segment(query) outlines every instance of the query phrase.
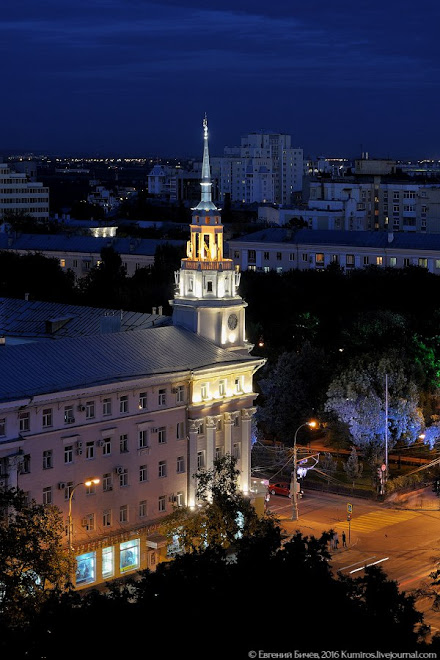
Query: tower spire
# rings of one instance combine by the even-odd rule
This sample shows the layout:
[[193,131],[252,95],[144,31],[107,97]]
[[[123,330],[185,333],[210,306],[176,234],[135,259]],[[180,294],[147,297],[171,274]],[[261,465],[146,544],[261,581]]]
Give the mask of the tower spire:
[[213,210],[217,210],[217,208],[212,201],[212,185],[210,167],[208,135],[208,123],[206,112],[203,121],[203,127],[204,145],[203,154],[201,186],[201,200],[195,209],[200,210],[204,210],[208,211]]

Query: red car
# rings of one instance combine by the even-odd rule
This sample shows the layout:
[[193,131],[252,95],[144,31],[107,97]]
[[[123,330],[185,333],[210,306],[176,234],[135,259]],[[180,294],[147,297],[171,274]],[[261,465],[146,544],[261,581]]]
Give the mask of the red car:
[[271,495],[280,495],[290,497],[290,483],[282,482],[276,483],[269,483],[268,490]]

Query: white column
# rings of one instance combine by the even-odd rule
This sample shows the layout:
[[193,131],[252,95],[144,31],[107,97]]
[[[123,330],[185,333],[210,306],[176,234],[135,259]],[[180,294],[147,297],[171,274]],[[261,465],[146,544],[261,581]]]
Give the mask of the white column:
[[194,507],[196,503],[196,499],[195,495],[196,491],[196,481],[193,476],[197,471],[197,441],[199,424],[198,426],[198,420],[188,420],[189,428],[188,451],[188,468],[187,472],[188,476],[187,495],[187,503],[189,507]]
[[256,408],[250,408],[241,411],[241,470],[240,485],[243,492],[248,493],[250,489],[251,481],[251,434],[252,418]]
[[206,422],[206,470],[212,470],[214,466],[215,450],[216,428],[216,421],[214,417],[207,417]]
[[231,413],[224,413],[224,449],[225,455],[227,454],[232,455],[232,431],[233,421]]

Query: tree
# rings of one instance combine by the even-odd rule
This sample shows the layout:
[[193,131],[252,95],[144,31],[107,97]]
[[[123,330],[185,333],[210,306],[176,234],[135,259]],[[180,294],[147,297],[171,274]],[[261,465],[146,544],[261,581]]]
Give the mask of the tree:
[[419,405],[419,397],[417,387],[411,379],[403,362],[397,355],[387,354],[386,358],[366,355],[352,359],[346,368],[341,371],[330,384],[327,394],[326,410],[348,425],[353,443],[362,448],[373,445],[382,448],[385,443],[385,425],[386,421],[385,398],[385,375],[388,374],[388,445],[391,449],[399,439],[408,445],[414,443],[419,436],[424,425],[423,417]]
[[354,488],[355,481],[361,477],[363,470],[363,464],[359,463],[357,451],[353,445],[350,455],[347,460],[343,465],[343,469],[352,483],[352,487]]
[[79,287],[87,303],[102,307],[124,308],[124,303],[126,295],[126,271],[122,263],[120,254],[115,251],[113,247],[105,247],[101,249],[100,255],[101,259],[98,265],[91,269],[90,273],[80,281]]
[[[180,549],[189,552],[199,551],[207,548],[224,550],[234,547],[238,539],[245,537],[257,537],[268,532],[268,526],[257,514],[249,499],[238,490],[238,480],[239,472],[236,466],[237,460],[229,454],[216,460],[211,470],[199,470],[194,477],[196,481],[196,498],[203,505],[192,510],[188,507],[177,507],[162,526],[171,543],[177,543]],[[276,544],[279,539],[279,533],[274,531],[272,541]]]
[[332,457],[331,453],[326,452],[320,464],[321,467],[327,478],[328,483],[330,483],[330,480],[337,469],[337,460]]
[[63,520],[56,507],[39,505],[32,500],[29,504],[23,492],[16,489],[8,489],[0,492],[0,580],[1,587],[0,616],[2,626],[15,627],[29,621],[41,607],[54,589],[68,589],[73,566],[73,560],[62,547],[63,530]]
[[316,415],[316,411],[320,406],[324,396],[327,379],[328,362],[323,351],[313,347],[306,342],[298,353],[286,352],[281,355],[274,365],[268,367],[259,383],[262,393],[262,398],[256,417],[260,433],[292,446],[296,429],[305,421]]

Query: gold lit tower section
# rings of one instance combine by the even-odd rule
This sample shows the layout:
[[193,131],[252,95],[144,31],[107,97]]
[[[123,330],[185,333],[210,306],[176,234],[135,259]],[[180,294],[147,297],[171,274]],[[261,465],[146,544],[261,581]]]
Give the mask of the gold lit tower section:
[[237,292],[240,280],[240,273],[234,269],[232,260],[224,257],[223,229],[219,210],[212,201],[212,185],[210,168],[208,138],[208,124],[206,116],[203,121],[203,138],[204,142],[201,187],[201,200],[193,210],[190,228],[190,239],[187,244],[187,257],[181,260],[181,269],[175,273],[176,292],[174,300],[170,301],[173,306],[173,324],[185,327],[225,348],[236,350],[250,348],[245,339],[245,303]]

